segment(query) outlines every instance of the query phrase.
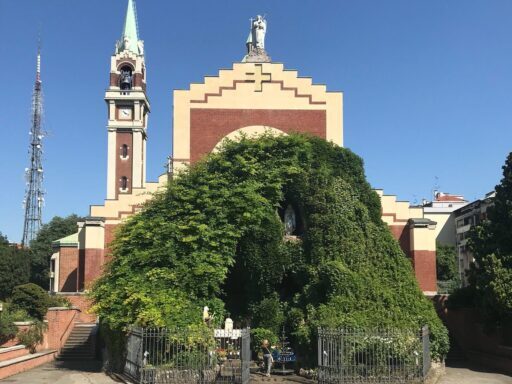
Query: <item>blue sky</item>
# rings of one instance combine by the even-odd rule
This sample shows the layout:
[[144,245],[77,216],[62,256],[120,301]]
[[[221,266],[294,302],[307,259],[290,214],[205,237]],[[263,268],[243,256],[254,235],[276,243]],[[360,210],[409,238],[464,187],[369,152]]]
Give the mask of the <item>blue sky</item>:
[[[266,14],[268,22],[266,47],[273,60],[327,85],[328,89],[344,91],[344,129],[345,145],[364,158],[368,181],[403,200],[419,201],[430,196],[437,179],[441,190],[465,195],[469,200],[481,197],[499,182],[502,165],[512,146],[512,0],[386,0],[335,0],[181,1],[139,0],[137,4],[140,33],[145,42],[149,97],[153,108],[149,122],[148,159],[148,177],[154,181],[161,172],[171,147],[172,113],[172,90],[183,88],[230,65],[243,57],[250,16]],[[34,77],[38,30],[44,39],[42,72],[45,101],[45,127],[48,133],[44,146],[46,204],[44,210],[44,222],[56,215],[87,214],[89,205],[101,203],[106,196],[106,106],[103,98],[108,82],[110,56],[121,33],[127,0],[0,0],[0,85],[0,130],[2,137],[0,155],[0,230],[12,241],[20,241],[23,223],[24,169],[28,164],[27,152],[30,126],[30,103]]]

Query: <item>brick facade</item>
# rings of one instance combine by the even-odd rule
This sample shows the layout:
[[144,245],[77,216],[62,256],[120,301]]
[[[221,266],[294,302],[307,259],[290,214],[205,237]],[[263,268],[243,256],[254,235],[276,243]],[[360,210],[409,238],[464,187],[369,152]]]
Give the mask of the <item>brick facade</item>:
[[75,321],[87,323],[92,323],[96,322],[97,315],[90,313],[89,314],[92,304],[85,294],[81,293],[76,293],[74,294],[64,294],[60,296],[66,297],[71,303],[75,307],[79,308],[81,312],[78,315]]
[[390,225],[389,227],[391,232],[393,236],[399,243],[401,248],[406,255],[406,256],[411,257],[410,252],[410,238],[409,229],[405,222],[403,225]]
[[193,108],[190,112],[190,162],[194,163],[206,154],[210,153],[219,142],[228,134],[241,128],[255,125],[272,127],[287,133],[295,132],[308,133],[322,138],[326,138],[326,110],[271,110],[249,109],[225,109]]
[[415,275],[421,290],[425,292],[436,292],[437,290],[436,256],[436,251],[414,250],[410,252],[414,270],[415,271]]
[[[133,175],[132,176],[133,168],[133,136],[132,132],[124,132],[118,131],[116,134],[116,190],[116,198],[120,192],[121,184],[121,178],[126,176],[127,180],[127,191],[123,193],[131,193],[132,189]],[[121,157],[121,149],[123,145],[128,145],[128,157],[125,159]]]
[[61,247],[60,252],[59,269],[60,267],[59,276],[59,291],[69,292],[73,292],[77,291],[78,287],[78,275],[79,255],[78,250],[75,245],[74,247]]

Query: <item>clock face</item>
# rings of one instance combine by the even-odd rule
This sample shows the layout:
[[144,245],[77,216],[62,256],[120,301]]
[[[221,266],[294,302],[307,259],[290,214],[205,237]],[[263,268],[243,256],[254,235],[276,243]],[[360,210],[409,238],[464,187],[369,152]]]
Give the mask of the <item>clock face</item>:
[[128,107],[124,107],[119,109],[119,118],[123,120],[131,120],[132,118],[132,109]]

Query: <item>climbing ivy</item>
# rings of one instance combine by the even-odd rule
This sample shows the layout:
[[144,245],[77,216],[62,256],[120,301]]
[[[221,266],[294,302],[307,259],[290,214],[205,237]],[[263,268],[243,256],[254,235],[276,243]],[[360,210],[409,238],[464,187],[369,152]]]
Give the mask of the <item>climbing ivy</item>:
[[[277,333],[283,325],[298,352],[307,355],[314,344],[316,328],[320,326],[383,327],[417,329],[426,324],[431,328],[432,356],[438,358],[446,354],[448,347],[447,332],[437,317],[432,305],[419,289],[409,261],[380,218],[380,200],[365,179],[362,159],[350,151],[321,139],[301,135],[279,136],[263,135],[257,139],[241,138],[238,142],[227,141],[219,152],[211,154],[171,181],[167,189],[155,195],[139,214],[132,216],[118,231],[112,246],[113,257],[104,274],[96,283],[91,293],[96,311],[111,328],[124,328],[132,324],[156,326],[189,326],[200,323],[202,305],[208,305],[219,321],[228,310],[234,320]],[[289,204],[295,208],[302,230],[298,239],[285,237],[280,213]]]

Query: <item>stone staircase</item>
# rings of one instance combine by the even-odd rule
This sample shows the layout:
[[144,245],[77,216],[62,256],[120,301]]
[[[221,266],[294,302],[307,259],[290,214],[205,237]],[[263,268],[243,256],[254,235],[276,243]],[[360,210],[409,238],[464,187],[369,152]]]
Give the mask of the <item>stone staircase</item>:
[[65,344],[61,349],[57,357],[57,360],[94,360],[96,356],[96,342],[98,326],[96,324],[82,323],[75,323],[74,327],[71,332]]

